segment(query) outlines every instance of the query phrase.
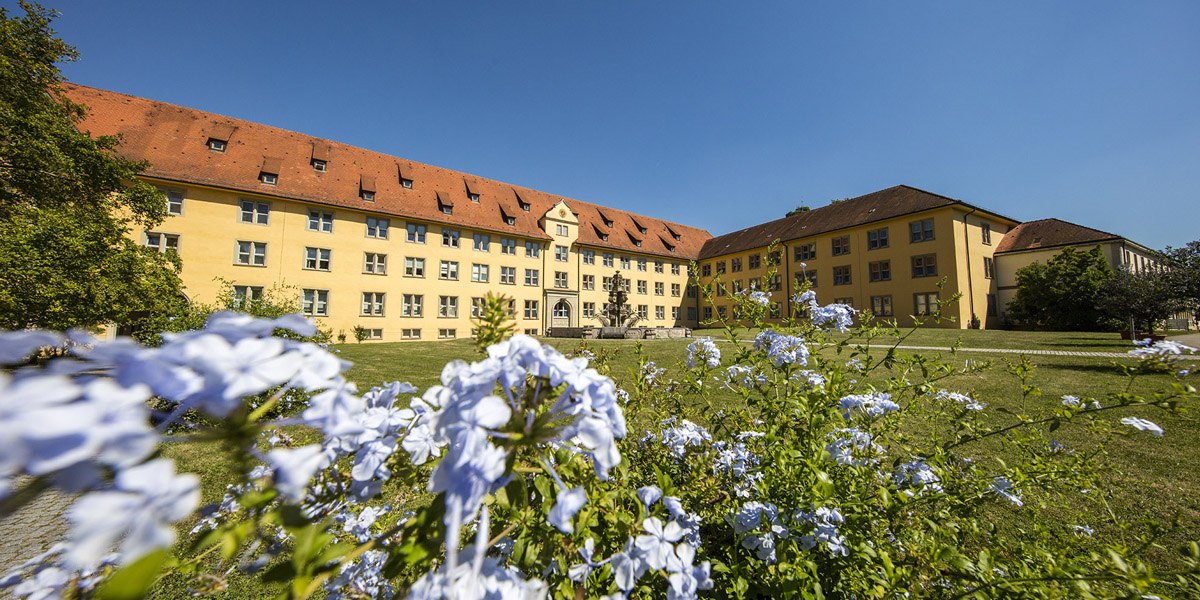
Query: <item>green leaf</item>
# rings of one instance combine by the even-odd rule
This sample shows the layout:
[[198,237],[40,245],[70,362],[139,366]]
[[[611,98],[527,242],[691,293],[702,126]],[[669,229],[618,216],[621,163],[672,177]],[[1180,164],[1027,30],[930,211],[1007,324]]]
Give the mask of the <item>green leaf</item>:
[[151,553],[120,569],[103,584],[99,590],[96,597],[101,600],[131,600],[145,597],[150,586],[154,584],[159,575],[172,557],[168,550],[160,550]]

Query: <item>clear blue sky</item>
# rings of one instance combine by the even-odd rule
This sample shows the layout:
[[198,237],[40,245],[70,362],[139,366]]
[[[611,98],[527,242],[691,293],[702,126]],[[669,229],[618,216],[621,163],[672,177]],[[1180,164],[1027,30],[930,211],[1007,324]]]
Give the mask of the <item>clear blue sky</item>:
[[1117,233],[1150,246],[1181,245],[1200,236],[1200,2],[729,2],[307,2],[102,2],[75,0],[48,4],[64,13],[56,28],[83,56],[63,71],[73,81],[292,129],[424,162],[699,226],[717,235],[778,217],[799,204],[819,205],[902,183],[953,196],[1021,220],[1056,217]]

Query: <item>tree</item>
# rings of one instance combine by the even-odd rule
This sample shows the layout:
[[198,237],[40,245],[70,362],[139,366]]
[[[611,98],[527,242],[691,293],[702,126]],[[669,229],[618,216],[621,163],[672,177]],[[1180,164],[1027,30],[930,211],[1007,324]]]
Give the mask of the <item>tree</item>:
[[154,228],[166,215],[166,205],[161,193],[135,177],[147,165],[117,156],[118,137],[93,137],[77,128],[87,109],[67,99],[61,90],[62,77],[55,63],[76,59],[76,51],[56,36],[50,26],[54,13],[35,4],[19,3],[26,15],[16,18],[0,7],[0,264],[0,328],[16,329],[34,326],[60,329],[131,321],[136,316],[152,313],[181,298],[178,256],[139,246],[128,236],[132,228]]
[[812,209],[806,205],[801,205],[796,208],[787,212],[784,217],[788,217],[808,212]]
[[1173,292],[1180,300],[1182,310],[1190,312],[1196,319],[1200,321],[1200,240],[1191,242],[1180,248],[1174,248],[1168,247],[1164,252],[1167,257],[1168,274]]
[[1088,331],[1104,328],[1104,313],[1097,307],[1102,285],[1113,277],[1113,272],[1098,246],[1086,252],[1077,251],[1074,247],[1068,247],[1045,263],[1034,263],[1017,271],[1018,293],[1008,305],[1008,317],[1017,328],[1027,329],[1069,331]]
[[1101,287],[1100,307],[1108,317],[1127,327],[1132,318],[1136,331],[1152,333],[1156,326],[1181,309],[1181,302],[1173,287],[1172,275],[1167,272],[1154,270],[1134,273],[1124,269]]

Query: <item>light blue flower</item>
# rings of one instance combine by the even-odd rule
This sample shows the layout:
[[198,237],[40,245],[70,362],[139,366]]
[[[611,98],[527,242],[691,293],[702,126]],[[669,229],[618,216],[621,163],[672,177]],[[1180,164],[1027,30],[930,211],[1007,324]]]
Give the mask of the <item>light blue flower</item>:
[[1161,427],[1151,421],[1135,417],[1125,417],[1120,420],[1121,423],[1131,426],[1141,431],[1146,431],[1157,437],[1163,436],[1163,431]]
[[688,355],[687,360],[687,365],[689,369],[702,365],[710,369],[716,368],[720,365],[721,353],[714,340],[710,337],[701,337],[689,344],[687,348]]
[[643,528],[646,534],[638,536],[635,540],[635,545],[642,555],[643,559],[650,568],[660,570],[666,567],[668,558],[674,551],[674,543],[678,542],[683,536],[683,529],[674,521],[669,522],[664,526],[661,520],[656,517],[651,517],[643,520]]
[[662,497],[663,493],[659,487],[652,485],[639,488],[636,493],[643,505],[649,508]]
[[843,418],[849,420],[855,411],[869,419],[875,419],[900,409],[899,405],[891,400],[891,394],[880,392],[870,392],[865,394],[843,396],[839,403]]
[[769,329],[761,332],[756,336],[754,343],[754,350],[765,353],[770,360],[778,367],[788,364],[806,365],[810,353],[805,341],[802,337],[784,334]]
[[267,463],[272,469],[276,490],[287,500],[298,503],[304,499],[309,483],[316,472],[328,465],[328,458],[320,445],[314,444],[292,449],[278,448],[269,451],[265,458]]
[[563,533],[574,533],[574,528],[571,521],[578,512],[588,501],[585,489],[581,485],[568,491],[560,491],[554,505],[548,515],[548,521]]

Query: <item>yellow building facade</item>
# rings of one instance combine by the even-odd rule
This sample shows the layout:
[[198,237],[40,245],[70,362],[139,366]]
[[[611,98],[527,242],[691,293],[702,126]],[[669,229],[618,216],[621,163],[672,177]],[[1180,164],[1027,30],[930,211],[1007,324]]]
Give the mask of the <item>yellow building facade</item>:
[[[994,250],[1007,231],[1018,222],[962,202],[906,186],[898,186],[715,238],[705,244],[699,264],[702,286],[713,289],[715,307],[702,309],[701,320],[733,314],[733,294],[753,286],[769,293],[779,315],[786,316],[790,299],[806,280],[822,303],[839,302],[870,312],[880,319],[896,319],[903,324],[912,323],[911,315],[926,315],[940,307],[944,327],[998,327]],[[951,304],[944,301],[960,293],[960,301]],[[764,278],[773,268],[776,279]],[[779,254],[775,261],[768,254],[771,250]]]

